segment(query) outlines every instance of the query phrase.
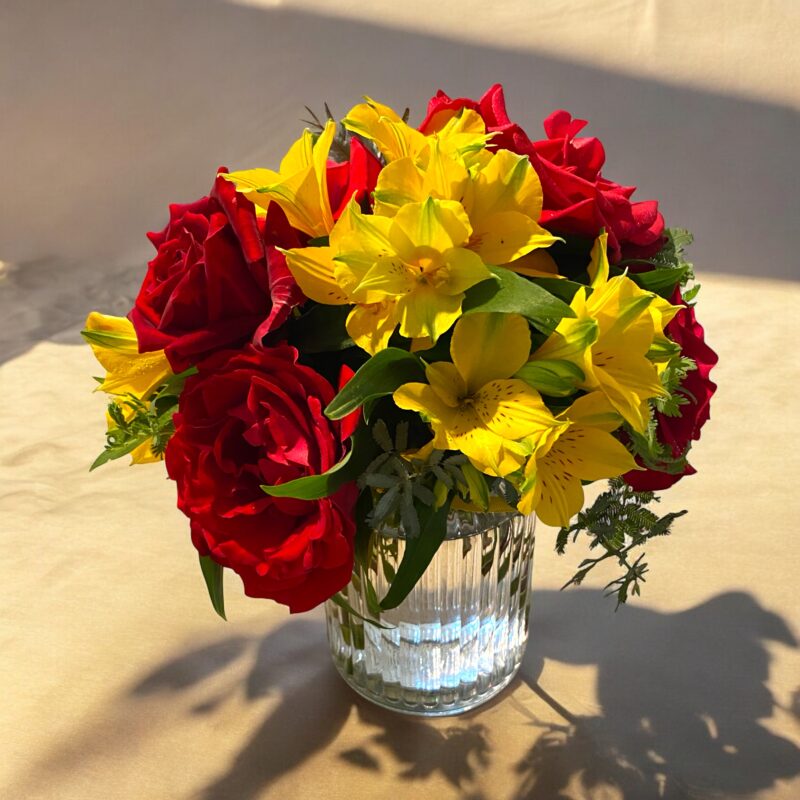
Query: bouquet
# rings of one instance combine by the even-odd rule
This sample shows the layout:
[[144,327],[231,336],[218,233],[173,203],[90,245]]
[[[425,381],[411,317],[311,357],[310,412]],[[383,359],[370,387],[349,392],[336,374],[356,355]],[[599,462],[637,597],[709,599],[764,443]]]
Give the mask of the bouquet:
[[[544,139],[533,140],[507,116],[502,88],[496,84],[478,102],[437,92],[419,126],[372,98],[354,106],[340,122],[315,116],[275,169],[218,170],[210,194],[190,204],[172,204],[165,230],[148,235],[156,251],[127,319],[91,312],[83,332],[105,372],[97,387],[109,395],[105,448],[92,467],[129,454],[134,464],[164,461],[190,529],[214,606],[223,617],[222,572],[226,567],[240,575],[246,595],[275,600],[300,613],[332,598],[337,603],[374,531],[386,525],[402,528],[408,544],[387,596],[374,599],[378,610],[398,606],[419,579],[443,538],[447,516],[457,510],[529,514],[558,529],[558,550],[583,533],[600,555],[583,561],[571,583],[578,583],[599,562],[613,558],[623,571],[608,587],[621,602],[638,589],[648,566],[631,552],[654,536],[666,534],[680,511],[659,517],[650,507],[654,494],[695,471],[686,458],[708,416],[715,359],[693,312],[698,287],[684,252],[692,235],[666,226],[655,201],[633,201],[634,190],[602,176],[605,152],[599,139],[579,136],[586,122],[558,110],[544,121]],[[609,479],[609,488],[584,509],[584,484]]]

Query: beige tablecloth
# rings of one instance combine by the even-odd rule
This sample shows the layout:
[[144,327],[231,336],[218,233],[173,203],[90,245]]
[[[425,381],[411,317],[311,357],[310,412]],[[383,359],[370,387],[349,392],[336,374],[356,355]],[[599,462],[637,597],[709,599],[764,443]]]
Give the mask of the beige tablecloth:
[[552,531],[541,527],[537,543],[531,641],[521,675],[499,702],[462,718],[426,722],[372,708],[343,685],[330,664],[320,612],[292,618],[275,605],[244,599],[235,580],[228,580],[229,624],[216,619],[207,601],[184,519],[174,508],[174,489],[160,465],[133,468],[119,462],[88,475],[87,466],[100,445],[102,397],[90,394],[91,354],[80,345],[43,342],[0,368],[3,403],[0,507],[3,535],[0,679],[5,687],[0,738],[3,796],[28,800],[204,798],[218,800],[283,797],[368,798],[387,796],[518,798],[586,797],[580,787],[620,786],[628,798],[651,797],[662,780],[672,796],[794,798],[800,795],[800,681],[797,536],[800,417],[788,388],[798,384],[796,304],[800,303],[799,285],[717,277],[704,281],[703,311],[709,340],[721,353],[713,415],[693,460],[699,471],[666,495],[664,507],[689,509],[672,538],[651,546],[652,567],[643,598],[616,613],[595,587],[557,592],[580,555],[554,556]]
[[[792,29],[792,2],[723,4],[636,2],[575,2],[575,16],[563,20],[560,3],[496,3],[444,3],[425,18],[380,1],[361,17],[353,3],[291,2],[135,4],[94,0],[49,3],[11,0],[0,9],[0,152],[10,159],[0,221],[0,587],[0,797],[21,800],[259,800],[266,798],[617,798],[800,798],[800,678],[797,533],[800,514],[797,203],[796,55],[781,48]],[[437,85],[475,95],[495,79],[506,81],[513,114],[532,129],[557,105],[589,117],[610,152],[609,176],[640,184],[641,197],[658,197],[671,224],[688,224],[699,234],[694,252],[703,284],[699,314],[720,357],[712,416],[692,459],[699,472],[665,495],[664,508],[690,508],[670,539],[653,544],[644,596],[615,614],[597,579],[583,588],[558,592],[583,554],[554,555],[552,530],[538,529],[531,642],[519,677],[501,699],[464,717],[426,722],[382,711],[360,700],[341,682],[330,663],[320,611],[292,618],[280,607],[243,598],[236,577],[228,580],[229,623],[220,622],[209,607],[185,521],[161,466],[130,468],[120,461],[89,475],[88,466],[102,445],[103,398],[91,393],[96,366],[76,333],[89,308],[124,312],[142,273],[143,231],[163,223],[165,204],[205,192],[216,165],[272,164],[294,135],[303,104],[329,99],[340,112],[363,90],[397,105],[420,103]]]

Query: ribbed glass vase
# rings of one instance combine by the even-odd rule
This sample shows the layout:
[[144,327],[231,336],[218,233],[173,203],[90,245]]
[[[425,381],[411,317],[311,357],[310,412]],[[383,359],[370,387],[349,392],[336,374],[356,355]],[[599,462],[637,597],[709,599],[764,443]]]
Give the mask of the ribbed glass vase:
[[357,570],[351,582],[340,594],[358,615],[378,621],[382,627],[366,622],[330,600],[326,603],[327,631],[334,663],[345,681],[357,692],[377,704],[403,712],[428,716],[457,714],[478,706],[502,690],[512,680],[520,665],[527,641],[535,518],[512,514],[469,513],[450,512],[446,537],[418,584],[397,608],[374,615],[376,599],[383,597],[404,553],[405,543],[402,529],[383,529],[373,534],[370,568]]

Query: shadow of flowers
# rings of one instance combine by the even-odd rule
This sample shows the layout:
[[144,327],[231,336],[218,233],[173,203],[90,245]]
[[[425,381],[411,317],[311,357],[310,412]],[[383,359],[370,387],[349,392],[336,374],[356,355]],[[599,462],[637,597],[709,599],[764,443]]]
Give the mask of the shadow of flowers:
[[593,591],[538,593],[532,640],[520,675],[538,691],[544,658],[568,664],[596,664],[599,715],[567,716],[566,724],[545,726],[524,759],[515,767],[522,780],[515,799],[559,798],[576,775],[585,794],[611,786],[626,798],[690,798],[746,796],[800,772],[800,751],[792,742],[771,732],[760,722],[771,717],[777,704],[766,685],[769,674],[769,655],[764,642],[775,642],[794,648],[798,644],[785,622],[743,592],[728,592],[680,613],[663,613],[642,607],[629,606],[616,615],[610,614]]
[[[235,636],[177,657],[142,679],[132,690],[133,697],[206,688],[191,712],[206,715],[242,691],[249,702],[271,694],[279,698],[224,772],[202,791],[203,800],[247,800],[260,796],[268,786],[326,748],[344,765],[363,771],[366,779],[388,769],[396,778],[413,784],[438,774],[464,798],[511,796],[515,800],[552,800],[573,795],[576,785],[584,797],[665,798],[744,797],[800,773],[800,750],[790,741],[770,731],[760,722],[771,717],[777,705],[765,683],[769,676],[768,641],[795,648],[798,644],[784,621],[745,593],[726,593],[679,613],[665,613],[633,605],[614,615],[596,591],[582,589],[568,592],[535,592],[531,642],[519,678],[564,718],[563,724],[530,722],[531,748],[512,768],[513,790],[486,787],[483,773],[506,748],[508,732],[489,725],[479,712],[455,719],[426,720],[408,717],[373,706],[345,688],[324,654],[324,625],[317,619],[292,619],[264,637]],[[543,673],[544,661],[597,666],[597,713],[582,716],[570,712],[571,693],[563,690],[550,697],[546,687],[559,670]],[[349,720],[351,727],[346,736],[341,732]]]

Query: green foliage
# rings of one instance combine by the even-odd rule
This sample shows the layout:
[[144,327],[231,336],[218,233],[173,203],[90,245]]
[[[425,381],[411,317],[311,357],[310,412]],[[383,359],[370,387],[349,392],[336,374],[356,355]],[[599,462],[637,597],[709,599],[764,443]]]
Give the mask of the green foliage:
[[362,365],[329,404],[324,413],[331,419],[340,419],[359,408],[369,400],[391,394],[404,383],[424,380],[425,374],[422,363],[417,356],[399,348],[389,347],[379,352]]
[[[331,147],[330,156],[334,161],[343,162],[349,160],[349,153],[350,139],[355,137],[359,139],[364,145],[380,162],[384,164],[384,159],[374,143],[362,137],[358,137],[337,121],[327,103],[324,103],[325,120],[337,122],[336,132]],[[320,134],[326,125],[310,107],[304,106],[311,119],[300,120],[310,126],[312,132]],[[410,115],[410,109],[406,108],[402,116],[403,121],[407,122]]]
[[[658,436],[658,424],[656,418],[651,418],[644,435],[626,424],[625,429],[629,449],[641,462],[646,468],[674,475],[683,474],[688,464],[687,459],[691,446],[690,442],[682,453],[675,455],[671,446],[663,443]],[[695,361],[678,353],[670,357],[660,377],[662,383],[668,394],[651,401],[651,408],[668,417],[680,417],[683,412],[682,407],[694,399],[690,392],[682,386],[687,374],[696,368]]]
[[396,574],[386,595],[380,602],[380,609],[389,610],[401,604],[422,576],[445,538],[447,531],[447,518],[450,508],[450,496],[437,508],[416,503],[421,525],[420,534],[415,538],[406,540],[404,553]]
[[656,536],[670,535],[673,521],[688,512],[672,512],[660,517],[647,506],[660,500],[653,492],[636,492],[619,477],[609,481],[609,489],[598,497],[592,506],[580,512],[572,525],[562,528],[557,536],[556,551],[562,555],[570,541],[576,541],[579,535],[585,534],[590,537],[590,549],[602,549],[603,553],[597,557],[584,559],[575,574],[562,588],[580,584],[597,565],[609,559],[615,560],[623,570],[621,575],[605,586],[607,596],[617,596],[617,608],[632,595],[640,595],[648,568],[643,551],[633,561],[630,554]]
[[688,265],[674,268],[658,268],[651,271],[640,273],[629,273],[629,277],[644,290],[652,292],[666,298],[671,296],[675,288],[688,273]]
[[178,404],[178,396],[187,377],[197,371],[194,367],[185,372],[172,376],[147,400],[142,400],[131,394],[115,396],[108,406],[108,413],[114,425],[106,431],[107,443],[102,453],[98,456],[90,467],[90,471],[108,462],[125,456],[140,446],[149,442],[153,453],[162,457],[174,429],[172,418]]
[[[372,435],[380,450],[379,455],[371,461],[359,481],[359,486],[371,488],[375,500],[368,518],[369,526],[374,529],[385,526],[402,527],[407,538],[416,538],[420,532],[418,504],[434,505],[436,500],[433,489],[437,479],[432,462],[440,463],[443,453],[436,451],[429,461],[405,458],[402,454],[407,447],[408,423],[403,421],[397,424],[393,439],[384,420],[378,420],[372,428]],[[446,470],[437,467],[441,473],[447,475]]]
[[[395,626],[390,626],[382,624],[376,620],[365,616],[356,611],[341,593],[336,593],[329,599],[335,604],[354,617],[364,623],[369,624],[381,629],[391,629]],[[379,612],[380,610],[377,606],[375,611]],[[371,608],[370,613],[375,613]]]
[[[679,228],[667,228],[664,233],[666,241],[661,250],[652,257],[645,259],[631,259],[620,262],[619,267],[624,268],[630,265],[649,265],[654,268],[650,271],[630,275],[628,276],[644,289],[669,298],[677,284],[685,286],[695,278],[693,265],[686,257],[685,250],[693,242],[693,235],[687,230]],[[700,285],[694,285],[685,295],[687,302],[695,297]],[[618,275],[620,270],[614,270]]]
[[522,380],[545,395],[553,397],[566,397],[572,395],[578,390],[578,386],[585,378],[583,371],[576,365],[571,362],[563,360],[543,360],[527,362],[514,376]]
[[335,118],[326,102],[324,105],[324,123],[319,117],[309,106],[304,106],[311,119],[302,119],[301,122],[308,125],[312,131],[317,134],[321,133],[324,129],[327,121],[333,121],[337,123],[336,132],[330,150],[330,158],[337,162],[343,162],[349,160],[349,147],[350,133]]
[[546,333],[552,332],[563,317],[575,317],[574,312],[565,302],[538,284],[506,268],[490,266],[494,279],[482,281],[466,291],[462,309],[464,314],[479,312],[491,312],[514,313],[524,316],[535,326]]
[[485,476],[473,467],[464,454],[433,449],[425,458],[417,454],[408,457],[403,453],[407,449],[408,425],[404,420],[398,423],[393,437],[384,421],[379,419],[372,428],[372,434],[381,451],[367,466],[358,484],[372,490],[374,501],[368,515],[369,526],[375,530],[383,527],[402,528],[404,537],[415,538],[420,535],[421,525],[420,506],[439,508],[446,497],[458,497],[483,509],[489,508],[490,487]]
[[532,277],[531,281],[566,303],[571,303],[576,293],[584,284],[557,277],[550,278],[538,277]]
[[669,396],[656,398],[654,402],[656,410],[667,416],[678,417],[682,414],[681,407],[694,399],[682,385],[684,380],[689,372],[697,368],[696,363],[690,358],[678,354],[669,361],[661,376],[662,385],[669,392]]
[[227,621],[224,603],[223,567],[210,557],[200,555],[199,560],[203,576],[213,608],[220,617]]

